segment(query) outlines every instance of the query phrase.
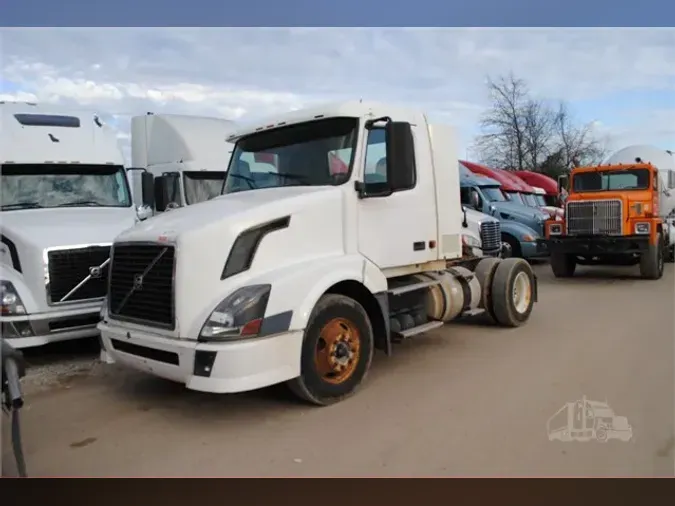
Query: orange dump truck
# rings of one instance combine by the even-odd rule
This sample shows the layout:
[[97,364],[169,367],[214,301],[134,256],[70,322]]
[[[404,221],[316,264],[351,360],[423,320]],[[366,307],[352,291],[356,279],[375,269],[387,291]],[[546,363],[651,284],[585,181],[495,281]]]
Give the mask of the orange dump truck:
[[565,205],[565,216],[563,221],[548,220],[545,225],[545,242],[550,254],[550,264],[555,277],[572,277],[577,265],[639,265],[642,277],[648,279],[659,279],[663,276],[664,262],[673,260],[672,236],[668,209],[663,205],[670,197],[669,186],[656,165],[636,156],[633,163],[609,163],[597,166],[580,167],[572,170],[569,176],[561,176],[559,180],[560,188],[568,187],[568,195]]

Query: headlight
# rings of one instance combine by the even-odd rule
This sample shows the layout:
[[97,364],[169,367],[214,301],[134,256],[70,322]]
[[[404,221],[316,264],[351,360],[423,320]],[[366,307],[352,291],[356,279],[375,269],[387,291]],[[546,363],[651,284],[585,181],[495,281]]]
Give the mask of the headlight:
[[232,293],[217,305],[200,331],[199,341],[218,341],[234,339],[242,337],[255,337],[259,332],[268,302],[271,285],[254,285],[241,288]]
[[0,314],[7,316],[21,315],[26,314],[26,310],[14,286],[11,282],[4,280],[0,280]]
[[562,233],[562,226],[563,225],[555,223],[557,224],[550,224],[549,227],[549,234],[552,235],[561,235]]
[[636,234],[645,235],[650,233],[650,223],[648,222],[641,222],[635,224],[635,232]]
[[472,247],[481,248],[481,241],[472,236],[468,235],[462,235],[462,240],[464,244],[468,246],[474,248]]

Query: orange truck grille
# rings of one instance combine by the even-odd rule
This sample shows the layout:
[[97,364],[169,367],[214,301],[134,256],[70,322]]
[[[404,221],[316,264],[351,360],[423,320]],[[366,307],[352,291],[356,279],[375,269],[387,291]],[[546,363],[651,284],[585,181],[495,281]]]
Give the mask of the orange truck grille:
[[622,203],[620,199],[613,200],[579,201],[572,201],[567,203],[565,216],[566,222],[567,235],[622,235],[622,226],[623,222]]

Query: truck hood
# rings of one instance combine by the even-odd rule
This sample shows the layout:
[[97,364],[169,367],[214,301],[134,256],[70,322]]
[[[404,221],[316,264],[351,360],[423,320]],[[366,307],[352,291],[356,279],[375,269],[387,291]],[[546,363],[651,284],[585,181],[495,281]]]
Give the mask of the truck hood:
[[530,208],[522,205],[510,202],[492,202],[491,205],[495,207],[500,212],[504,212],[520,218],[534,220],[544,220],[548,218],[548,214],[534,208]]
[[340,189],[330,186],[317,187],[301,186],[290,186],[286,187],[268,188],[233,193],[217,197],[210,200],[162,213],[137,225],[132,229],[126,231],[118,237],[116,241],[133,241],[144,240],[157,241],[160,237],[164,240],[175,241],[199,229],[203,229],[217,223],[227,222],[229,227],[241,231],[267,220],[288,215],[301,208],[310,201],[323,198],[328,194],[341,193]]
[[481,212],[475,210],[467,207],[466,210],[467,221],[479,224],[485,222],[489,221],[493,221],[498,222],[498,219]]
[[4,212],[0,215],[0,230],[14,242],[32,246],[40,249],[50,247],[102,243],[110,243],[120,232],[133,226],[135,222],[135,213],[132,207],[126,208],[88,208],[79,208],[36,209]]

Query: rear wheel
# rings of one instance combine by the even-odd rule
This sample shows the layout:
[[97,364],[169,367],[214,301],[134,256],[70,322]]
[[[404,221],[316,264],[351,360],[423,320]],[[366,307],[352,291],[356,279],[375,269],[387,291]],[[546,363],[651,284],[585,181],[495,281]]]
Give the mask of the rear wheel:
[[374,343],[372,327],[365,310],[358,302],[346,296],[335,294],[323,295],[314,309],[305,332],[301,360],[301,375],[287,383],[294,394],[303,400],[316,405],[324,406],[338,402],[353,394],[365,378],[372,362]]
[[557,252],[553,252],[550,257],[550,263],[552,271],[555,277],[560,278],[572,277],[575,271],[577,262],[575,256]]
[[483,258],[477,265],[474,271],[474,274],[480,285],[482,293],[482,297],[481,304],[489,318],[493,322],[497,322],[491,302],[491,286],[495,271],[502,260],[495,258]]
[[507,327],[516,327],[522,325],[528,320],[534,306],[535,277],[531,266],[525,260],[517,258],[510,258],[501,261],[495,270],[491,285],[491,305],[495,320],[501,325]]
[[640,260],[640,273],[643,278],[648,279],[656,280],[662,277],[664,269],[664,244],[661,233],[658,231],[655,244],[650,244],[646,252],[641,255]]

